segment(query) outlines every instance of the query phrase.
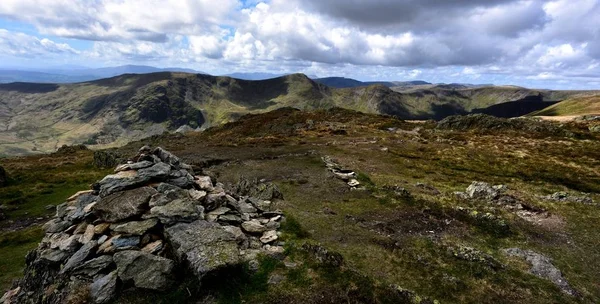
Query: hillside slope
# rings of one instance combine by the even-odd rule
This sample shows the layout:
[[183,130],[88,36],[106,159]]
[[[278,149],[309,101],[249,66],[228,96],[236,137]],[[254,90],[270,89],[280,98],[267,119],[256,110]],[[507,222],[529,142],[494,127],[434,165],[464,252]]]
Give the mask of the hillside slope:
[[563,101],[538,111],[531,113],[530,116],[575,116],[593,114],[600,114],[600,96],[595,95],[593,96],[585,96],[569,98]]

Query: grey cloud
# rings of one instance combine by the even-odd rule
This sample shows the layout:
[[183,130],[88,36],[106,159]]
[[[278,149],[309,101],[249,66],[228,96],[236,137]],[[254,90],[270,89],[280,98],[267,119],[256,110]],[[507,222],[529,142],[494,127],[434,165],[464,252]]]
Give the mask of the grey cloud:
[[302,2],[307,9],[367,27],[392,27],[403,30],[410,28],[418,31],[420,26],[441,25],[446,21],[464,15],[466,11],[477,8],[491,7],[497,5],[517,2],[517,0],[306,0]]

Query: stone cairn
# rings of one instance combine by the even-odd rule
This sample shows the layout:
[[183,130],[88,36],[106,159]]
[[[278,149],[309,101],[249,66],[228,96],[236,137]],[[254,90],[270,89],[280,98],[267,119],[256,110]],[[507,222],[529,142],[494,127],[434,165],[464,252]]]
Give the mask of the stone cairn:
[[38,248],[27,254],[25,277],[14,283],[13,288],[5,294],[0,303],[65,303],[78,294],[85,293],[88,301],[95,303],[106,303],[117,298],[119,290],[126,288],[137,288],[164,291],[169,290],[177,281],[176,273],[191,273],[200,280],[206,275],[228,266],[232,266],[247,262],[255,262],[258,255],[265,254],[282,258],[284,250],[277,231],[283,217],[271,201],[226,192],[220,183],[214,184],[209,176],[195,176],[191,167],[164,149],[144,146],[132,160],[116,167],[115,174],[107,176],[92,186],[92,190],[79,192],[57,207],[56,216],[43,226],[46,233]]

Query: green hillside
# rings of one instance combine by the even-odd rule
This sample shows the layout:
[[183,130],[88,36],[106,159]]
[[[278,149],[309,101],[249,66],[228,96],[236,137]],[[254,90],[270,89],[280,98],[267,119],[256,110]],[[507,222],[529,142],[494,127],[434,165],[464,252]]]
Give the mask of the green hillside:
[[532,116],[575,116],[593,114],[600,114],[600,96],[596,95],[591,96],[586,96],[570,98],[551,106],[539,111],[529,114]]

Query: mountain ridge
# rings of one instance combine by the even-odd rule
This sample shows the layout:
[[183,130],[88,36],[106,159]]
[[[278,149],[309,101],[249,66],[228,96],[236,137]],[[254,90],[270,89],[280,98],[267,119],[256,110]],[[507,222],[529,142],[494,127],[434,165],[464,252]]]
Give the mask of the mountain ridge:
[[[338,107],[367,113],[389,115],[404,119],[441,119],[449,115],[469,113],[509,102],[519,102],[535,96],[541,96],[526,108],[532,111],[544,109],[549,101],[555,102],[577,94],[591,94],[583,92],[548,91],[501,87],[447,89],[436,87],[425,89],[395,90],[382,84],[340,89],[330,87],[312,80],[304,74],[293,74],[271,79],[257,81],[236,79],[231,77],[173,72],[157,72],[145,74],[125,74],[109,78],[73,84],[40,84],[22,83],[0,84],[0,154],[14,155],[54,151],[63,144],[86,144],[98,148],[118,146],[130,141],[175,130],[184,125],[193,128],[206,128],[235,120],[246,114],[267,112],[283,107],[291,107],[304,110]],[[528,114],[519,112],[517,116]]]

